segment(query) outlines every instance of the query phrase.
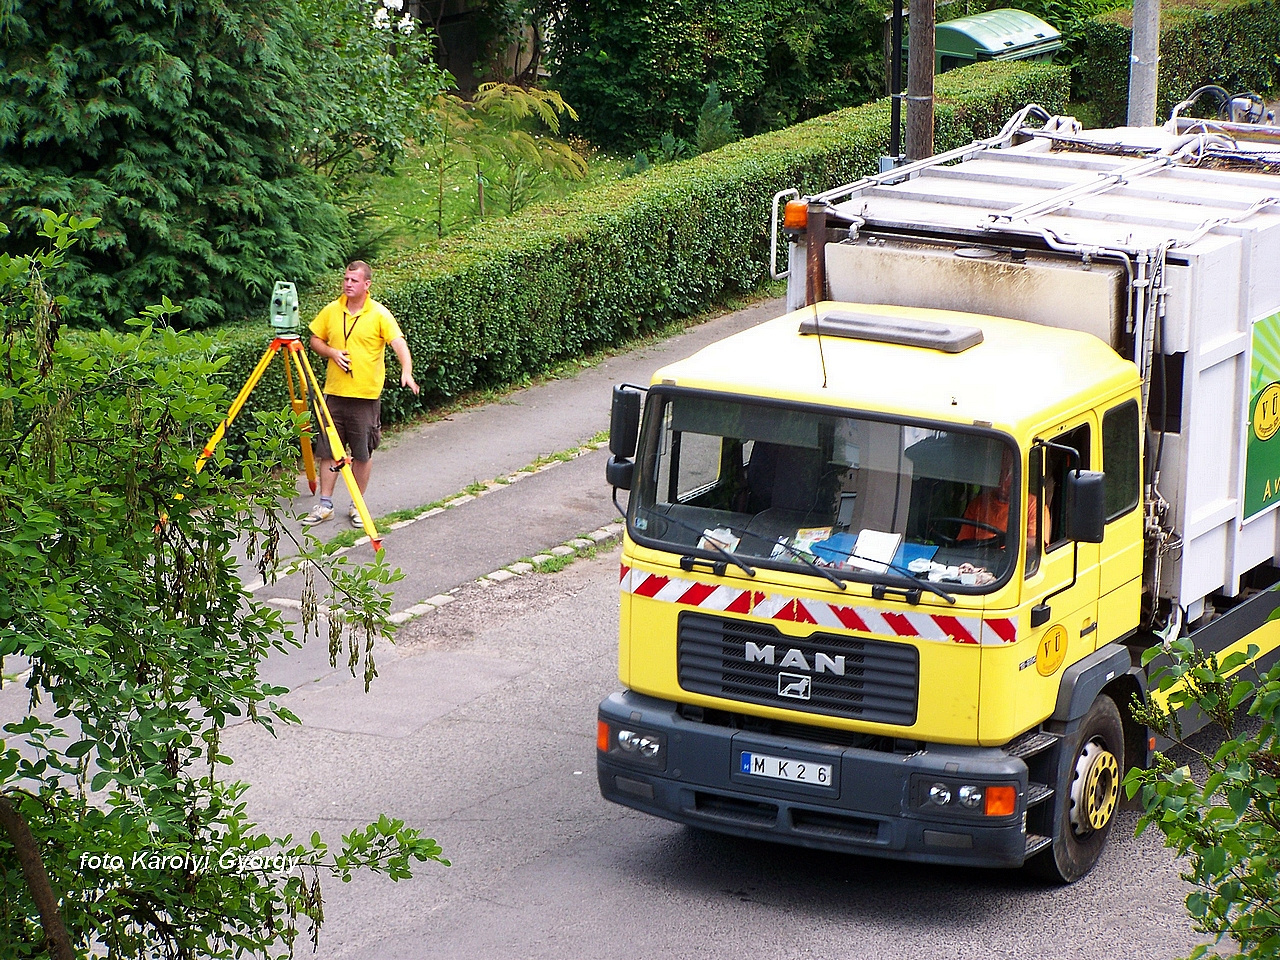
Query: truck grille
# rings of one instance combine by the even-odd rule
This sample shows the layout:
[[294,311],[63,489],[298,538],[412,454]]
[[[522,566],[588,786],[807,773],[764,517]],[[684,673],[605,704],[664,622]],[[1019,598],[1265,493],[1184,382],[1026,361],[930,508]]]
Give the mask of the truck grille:
[[[711,616],[687,611],[680,614],[677,631],[679,684],[686,691],[741,701],[830,716],[906,726],[916,723],[919,664],[918,651],[909,644],[819,633],[802,638],[785,636],[771,624]],[[756,652],[756,660],[748,660],[748,648]],[[782,689],[788,689],[792,696],[782,696]]]

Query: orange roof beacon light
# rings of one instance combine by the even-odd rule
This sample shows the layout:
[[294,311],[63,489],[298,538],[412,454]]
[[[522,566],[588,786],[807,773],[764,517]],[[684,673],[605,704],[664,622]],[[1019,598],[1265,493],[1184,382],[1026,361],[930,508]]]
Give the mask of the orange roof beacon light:
[[796,199],[787,201],[784,211],[783,229],[788,230],[804,231],[807,227],[809,201],[803,199]]

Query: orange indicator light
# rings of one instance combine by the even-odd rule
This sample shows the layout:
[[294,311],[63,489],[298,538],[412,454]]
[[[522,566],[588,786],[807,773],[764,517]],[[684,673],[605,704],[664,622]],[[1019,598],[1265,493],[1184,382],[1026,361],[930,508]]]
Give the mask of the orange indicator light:
[[1006,816],[1014,813],[1016,806],[1016,788],[1012,786],[991,786],[986,788],[984,813],[988,816]]
[[610,729],[607,723],[602,720],[598,720],[597,735],[597,749],[601,752],[608,753],[610,746]]

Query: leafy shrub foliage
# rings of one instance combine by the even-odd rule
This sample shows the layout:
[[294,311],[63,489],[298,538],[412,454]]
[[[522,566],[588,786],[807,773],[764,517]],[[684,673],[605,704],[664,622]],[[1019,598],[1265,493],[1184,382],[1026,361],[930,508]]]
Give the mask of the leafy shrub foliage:
[[[1246,663],[1259,652],[1256,644],[1222,658],[1196,650],[1189,639],[1173,640],[1168,651],[1169,666],[1158,675],[1158,696],[1137,711],[1138,719],[1193,754],[1197,773],[1158,752],[1150,769],[1131,771],[1125,783],[1130,796],[1140,793],[1144,808],[1138,831],[1154,826],[1163,833],[1166,843],[1190,862],[1182,877],[1194,886],[1185,903],[1195,929],[1216,938],[1212,944],[1198,945],[1190,957],[1230,957],[1234,960],[1266,960],[1280,955],[1280,691],[1280,663],[1261,675]],[[1201,752],[1184,741],[1175,711],[1188,707],[1198,709],[1227,735],[1213,753]],[[1144,657],[1147,662],[1163,652],[1155,646]],[[1248,721],[1241,722],[1240,709],[1248,703]]]
[[305,104],[312,114],[307,126],[293,130],[301,158],[309,168],[323,176],[330,196],[347,215],[351,237],[342,259],[373,259],[383,238],[368,231],[375,178],[392,174],[395,164],[408,143],[429,141],[436,129],[425,107],[453,81],[433,60],[435,38],[404,10],[404,0],[297,0],[305,31],[306,77]]
[[[883,102],[841,111],[643,173],[447,237],[375,269],[373,295],[395,313],[413,350],[421,397],[390,389],[383,396],[383,422],[393,422],[470,389],[513,382],[562,360],[651,331],[703,310],[728,294],[755,289],[767,278],[769,209],[774,192],[793,186],[810,193],[873,172],[889,141],[889,105]],[[937,143],[939,150],[995,133],[1013,112],[1032,100],[1055,112],[1066,107],[1068,71],[1046,64],[984,64],[946,74],[938,80]],[[230,356],[225,374],[233,383],[245,380],[269,336],[262,322],[224,331],[218,346]],[[262,381],[263,402],[284,406],[283,385],[273,373]]]
[[[289,957],[299,936],[315,938],[323,916],[320,876],[349,880],[359,868],[405,879],[419,863],[444,860],[438,843],[386,815],[331,841],[274,836],[254,823],[220,737],[230,723],[249,722],[269,729],[298,720],[279,699],[288,691],[264,679],[258,667],[271,652],[297,648],[302,642],[278,613],[243,589],[237,544],[247,546],[248,564],[269,577],[277,569],[282,528],[279,506],[294,484],[275,470],[294,441],[293,418],[259,412],[247,455],[235,465],[219,455],[194,476],[195,450],[224,412],[229,394],[216,382],[208,335],[175,333],[163,325],[172,304],[150,308],[124,332],[104,330],[61,336],[55,312],[70,305],[58,292],[66,255],[94,222],[47,216],[39,231],[46,247],[30,257],[0,256],[0,574],[0,669],[25,669],[26,709],[14,719],[9,696],[0,737],[0,958]],[[400,576],[384,564],[346,564],[311,538],[298,555],[311,573],[304,588],[302,637],[319,635],[318,603],[347,614],[328,618],[330,663],[343,652],[353,674],[363,661],[366,691],[375,671],[369,655],[391,603],[384,586]]]
[[592,142],[629,151],[652,148],[665,132],[691,144],[696,141],[696,127],[708,85],[715,82],[723,99],[732,103],[743,131],[750,135],[868,100],[882,92],[882,4],[875,0],[835,3],[825,0],[721,0],[606,0],[590,3],[555,0],[541,5],[555,25],[548,40],[555,86],[582,112],[582,131]]
[[[1280,3],[1275,0],[1185,0],[1176,4],[1162,3],[1157,119],[1166,118],[1172,108],[1199,86],[1211,83],[1226,87],[1231,92],[1273,90],[1280,82],[1280,59],[1277,55],[1277,39],[1280,35]],[[1083,36],[1083,49],[1074,80],[1078,98],[1093,100],[1099,107],[1103,124],[1120,125],[1126,120],[1133,10],[1127,8],[1098,16],[1086,25]]]

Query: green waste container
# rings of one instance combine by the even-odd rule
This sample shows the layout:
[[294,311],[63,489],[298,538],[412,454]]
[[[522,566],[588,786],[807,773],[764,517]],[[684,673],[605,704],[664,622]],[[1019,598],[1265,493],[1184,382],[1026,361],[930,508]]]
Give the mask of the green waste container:
[[[936,24],[935,33],[935,72],[940,73],[980,61],[995,60],[1050,59],[1063,45],[1061,33],[1046,22],[1025,11],[1005,8],[972,15]],[[904,40],[904,56],[907,46]]]

